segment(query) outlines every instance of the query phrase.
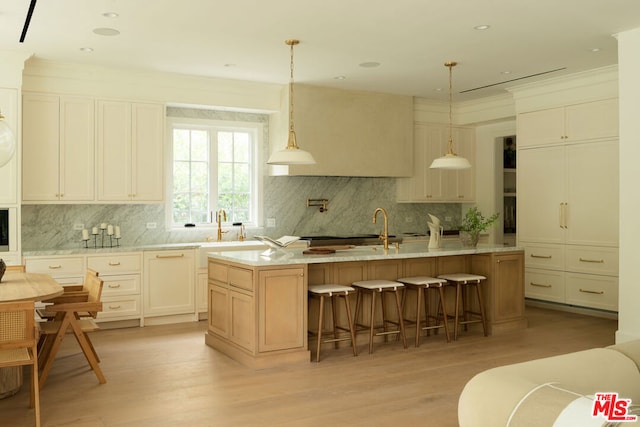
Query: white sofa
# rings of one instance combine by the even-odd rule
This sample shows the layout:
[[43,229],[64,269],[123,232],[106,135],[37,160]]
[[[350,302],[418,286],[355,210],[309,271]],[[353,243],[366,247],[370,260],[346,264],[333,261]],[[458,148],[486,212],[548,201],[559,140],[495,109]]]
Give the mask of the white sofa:
[[578,427],[616,425],[608,422],[604,416],[592,417],[593,397],[595,393],[617,392],[620,399],[631,399],[629,415],[637,414],[638,421],[620,423],[623,427],[640,425],[640,339],[604,348],[599,348],[489,369],[475,376],[466,384],[459,398],[458,417],[460,427],[552,427],[574,426]]

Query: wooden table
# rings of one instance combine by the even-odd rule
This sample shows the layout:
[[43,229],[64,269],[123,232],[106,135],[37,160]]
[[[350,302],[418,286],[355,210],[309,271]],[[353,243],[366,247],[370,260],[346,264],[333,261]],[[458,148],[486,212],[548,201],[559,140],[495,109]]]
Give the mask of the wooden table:
[[0,282],[0,302],[25,301],[31,300],[38,301],[49,299],[63,294],[64,288],[49,275],[45,274],[27,273],[11,271],[7,271]]
[[[23,301],[27,300],[40,301],[55,297],[61,295],[64,291],[63,287],[54,280],[50,275],[44,274],[27,273],[11,271],[7,271],[0,282],[0,302]],[[14,395],[20,389],[22,382],[22,371],[21,367],[12,367],[0,369],[0,399]]]

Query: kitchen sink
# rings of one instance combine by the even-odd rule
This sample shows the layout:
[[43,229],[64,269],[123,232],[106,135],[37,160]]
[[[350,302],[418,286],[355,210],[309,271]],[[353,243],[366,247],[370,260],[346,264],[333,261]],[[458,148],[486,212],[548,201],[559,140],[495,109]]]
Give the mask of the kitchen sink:
[[[378,245],[382,242],[378,234],[359,234],[357,235],[346,235],[328,236],[324,235],[316,236],[304,236],[300,239],[309,241],[309,247],[325,246],[346,245],[363,246]],[[394,235],[389,235],[389,243],[401,243],[403,239]]]

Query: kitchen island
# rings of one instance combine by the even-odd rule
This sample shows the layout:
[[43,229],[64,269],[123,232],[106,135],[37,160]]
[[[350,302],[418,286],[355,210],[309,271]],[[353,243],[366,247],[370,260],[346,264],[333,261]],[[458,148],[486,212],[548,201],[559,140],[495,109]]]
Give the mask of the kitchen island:
[[[448,273],[465,272],[480,274],[488,278],[482,285],[489,335],[527,327],[524,315],[524,266],[523,251],[519,248],[481,245],[476,248],[463,248],[457,243],[450,243],[442,249],[428,250],[426,243],[407,243],[385,250],[380,246],[359,246],[326,254],[312,255],[304,254],[302,249],[282,249],[266,255],[260,250],[208,253],[208,330],[204,339],[208,345],[253,368],[263,368],[276,365],[310,361],[307,338],[308,313],[315,315],[306,302],[308,284],[334,283],[348,285],[359,280],[382,279],[395,280],[401,277],[424,275],[435,276]],[[406,303],[406,317],[412,318],[411,308],[415,305],[408,299]],[[346,315],[339,311],[338,316]]]

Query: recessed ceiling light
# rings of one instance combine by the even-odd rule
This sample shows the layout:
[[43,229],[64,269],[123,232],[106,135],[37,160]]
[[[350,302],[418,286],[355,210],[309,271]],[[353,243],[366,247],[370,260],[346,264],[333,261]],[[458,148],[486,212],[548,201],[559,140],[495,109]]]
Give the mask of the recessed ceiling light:
[[434,91],[437,92],[441,92],[444,90],[441,88],[435,88]]
[[94,51],[94,49],[90,47],[82,47],[81,46],[80,51],[84,52],[89,53]]
[[106,12],[102,14],[104,17],[111,18],[115,18],[119,17],[119,14],[115,12]]
[[602,51],[600,50],[602,49],[595,47],[597,48],[591,48],[590,51],[595,53],[596,52]]
[[512,72],[508,70],[503,70],[505,71],[501,71],[501,74],[507,75],[512,73]]
[[115,36],[120,34],[121,33],[117,30],[112,28],[95,28],[93,31],[95,34],[105,36]]
[[339,75],[339,76],[334,77],[334,79],[339,80],[345,80],[346,78],[347,77],[343,75]]
[[381,64],[378,62],[370,61],[372,62],[364,62],[359,64],[360,67],[367,68],[375,68],[380,66]]
[[474,29],[479,30],[486,30],[490,28],[490,25],[483,24],[485,25],[479,25],[474,27]]

